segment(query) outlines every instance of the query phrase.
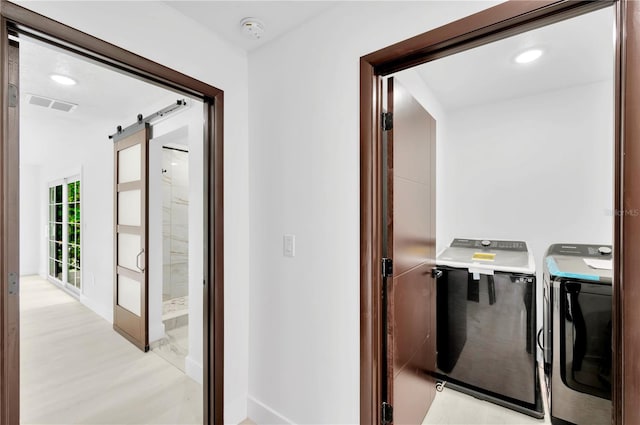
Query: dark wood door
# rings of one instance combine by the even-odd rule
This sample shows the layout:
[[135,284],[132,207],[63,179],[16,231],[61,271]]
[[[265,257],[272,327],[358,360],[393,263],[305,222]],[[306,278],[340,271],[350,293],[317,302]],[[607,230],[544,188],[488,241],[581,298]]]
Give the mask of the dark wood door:
[[386,296],[387,334],[386,353],[387,400],[393,407],[394,424],[421,424],[435,396],[435,381],[432,376],[436,366],[435,307],[435,280],[430,273],[435,264],[435,119],[392,77],[388,82],[388,110],[393,116],[392,129],[386,131],[386,191],[387,195],[385,215],[387,219],[386,257],[393,259],[393,277],[385,279]]
[[147,229],[148,215],[147,208],[148,146],[150,133],[148,124],[141,124],[139,129],[114,136],[115,157],[114,162],[115,166],[114,257],[114,329],[144,351],[149,350],[148,333],[148,278],[147,274],[148,254]]

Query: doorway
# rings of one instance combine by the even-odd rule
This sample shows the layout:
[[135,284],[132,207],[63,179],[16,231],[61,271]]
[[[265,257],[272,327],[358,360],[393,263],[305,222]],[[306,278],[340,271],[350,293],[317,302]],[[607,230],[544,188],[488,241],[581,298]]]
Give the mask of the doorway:
[[[204,421],[210,423],[222,421],[222,319],[223,315],[222,294],[222,135],[222,91],[79,32],[12,4],[3,2],[2,6],[5,64],[2,72],[15,72],[19,64],[17,56],[9,51],[9,32],[17,41],[22,37],[28,37],[101,63],[160,86],[166,86],[202,100],[204,115],[204,173],[202,178],[203,192],[207,195],[203,206],[204,228],[203,234],[210,235],[205,242],[204,263],[203,337],[204,385],[203,391]],[[3,137],[3,208],[4,226],[2,232],[3,269],[10,278],[2,281],[2,367],[4,371],[0,389],[2,418],[3,423],[19,423],[19,361],[18,280],[17,273],[19,261],[17,250],[19,236],[18,227],[18,187],[19,183],[18,164],[17,106],[13,99],[19,94],[18,81],[13,77],[12,86],[4,89],[12,94],[3,98],[13,100],[2,103],[10,118],[4,124],[13,129]],[[11,41],[15,46],[17,51],[17,42]]]
[[[383,255],[379,244],[383,231],[382,196],[384,185],[380,166],[383,162],[381,114],[382,110],[380,81],[383,77],[411,67],[535,28],[615,4],[618,23],[616,30],[616,61],[610,65],[616,69],[615,140],[615,177],[613,226],[614,268],[613,323],[614,358],[613,391],[613,423],[634,422],[636,412],[623,408],[623,394],[626,399],[631,388],[626,380],[623,393],[622,370],[630,370],[623,376],[638,376],[630,371],[636,366],[622,363],[622,350],[635,352],[637,348],[628,338],[624,338],[624,321],[632,312],[626,313],[621,298],[622,286],[628,281],[630,270],[618,267],[628,257],[632,245],[628,241],[635,237],[635,222],[628,218],[625,207],[632,200],[620,194],[623,173],[630,173],[629,168],[620,167],[629,160],[629,156],[620,159],[620,153],[629,151],[629,134],[636,134],[629,124],[623,125],[620,120],[625,111],[626,101],[636,95],[626,86],[628,91],[622,91],[623,83],[632,77],[628,68],[623,68],[620,60],[625,54],[629,56],[628,43],[633,43],[637,34],[626,30],[627,40],[619,37],[627,23],[627,18],[635,6],[623,1],[586,3],[566,2],[547,2],[543,5],[533,3],[508,2],[364,57],[361,62],[361,316],[361,423],[378,423],[383,413],[381,393],[385,383],[379,364],[384,363],[383,343],[384,335],[381,314],[382,304],[378,295],[383,287],[380,266]],[[631,193],[635,188],[627,188]]]

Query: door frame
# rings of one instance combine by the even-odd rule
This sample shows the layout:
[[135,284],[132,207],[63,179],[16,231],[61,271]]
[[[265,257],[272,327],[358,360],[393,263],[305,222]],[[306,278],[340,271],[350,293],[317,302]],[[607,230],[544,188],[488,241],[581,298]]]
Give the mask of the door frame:
[[640,279],[640,211],[640,183],[640,155],[640,109],[637,105],[640,101],[640,4],[631,0],[576,1],[572,0],[511,0],[384,48],[360,58],[360,424],[379,424],[381,417],[382,364],[384,360],[382,349],[383,324],[381,318],[382,275],[381,271],[383,223],[382,211],[383,187],[381,112],[382,108],[382,78],[389,74],[533,29],[605,7],[614,5],[617,19],[615,50],[615,112],[614,121],[615,169],[613,246],[614,251],[613,320],[613,355],[612,424],[639,423],[640,417],[632,389],[640,389],[640,363],[624,360],[640,358],[640,327],[633,328],[633,323],[640,323],[640,283],[633,281]]
[[11,125],[7,100],[10,93],[8,82],[9,56],[9,32],[16,32],[35,37],[47,43],[125,72],[133,77],[180,91],[203,101],[204,141],[204,250],[203,355],[203,418],[205,424],[223,423],[223,346],[224,342],[223,197],[223,128],[224,91],[126,50],[7,1],[0,1],[0,79],[2,83],[0,101],[0,188],[2,217],[0,224],[0,353],[0,423],[19,423],[20,400],[19,355],[19,321],[18,296],[9,296],[9,272],[18,272],[19,233],[10,229],[18,227],[18,204],[7,200],[10,194],[17,198],[19,178],[15,164],[18,157],[18,137],[11,137]]

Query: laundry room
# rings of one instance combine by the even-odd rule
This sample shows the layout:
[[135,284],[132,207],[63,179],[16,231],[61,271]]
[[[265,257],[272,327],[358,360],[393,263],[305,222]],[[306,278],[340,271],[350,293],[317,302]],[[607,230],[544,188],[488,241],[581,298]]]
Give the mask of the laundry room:
[[[386,111],[393,111],[393,136],[389,140],[388,164],[394,168],[388,214],[414,206],[435,212],[434,226],[436,267],[435,324],[437,339],[436,379],[439,389],[452,389],[532,417],[554,423],[605,423],[611,416],[611,266],[614,220],[615,16],[613,6],[558,22],[398,72],[385,79]],[[420,106],[432,124],[414,127],[416,132],[430,133],[431,153],[414,150],[435,178],[426,194],[408,171],[402,176],[401,140],[403,119],[417,119],[415,114],[402,118],[403,102]],[[431,238],[426,230],[421,240],[406,234],[401,216],[395,214],[388,238],[395,238],[394,277],[405,270],[398,257]],[[438,423],[456,413],[439,405],[437,396],[423,423]],[[401,359],[404,335],[398,335],[388,350]],[[401,292],[394,282],[395,300],[390,303],[398,315]],[[402,385],[397,377],[394,392],[400,394]]]

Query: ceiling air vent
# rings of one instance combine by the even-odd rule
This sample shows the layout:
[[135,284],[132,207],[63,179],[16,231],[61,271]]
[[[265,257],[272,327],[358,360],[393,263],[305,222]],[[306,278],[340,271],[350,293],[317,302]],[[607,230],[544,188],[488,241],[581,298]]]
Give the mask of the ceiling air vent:
[[27,94],[27,100],[28,104],[34,105],[65,112],[70,112],[75,109],[78,105],[72,103],[53,99],[42,96],[31,94]]

